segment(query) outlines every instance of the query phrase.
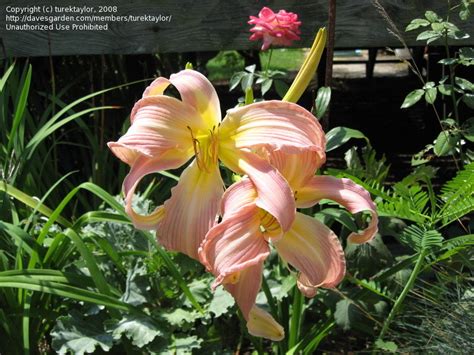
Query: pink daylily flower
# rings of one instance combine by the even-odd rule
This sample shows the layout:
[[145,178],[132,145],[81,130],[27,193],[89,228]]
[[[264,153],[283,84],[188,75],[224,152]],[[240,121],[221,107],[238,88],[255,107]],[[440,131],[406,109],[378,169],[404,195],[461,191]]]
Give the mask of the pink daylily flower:
[[[234,297],[247,321],[248,330],[251,334],[279,341],[285,336],[280,325],[268,314],[261,310],[256,312],[255,300],[260,289],[262,266],[270,251],[269,242],[274,246],[280,257],[299,271],[297,286],[306,297],[313,297],[319,287],[333,288],[342,281],[345,273],[345,260],[342,247],[336,235],[322,223],[311,217],[298,212],[290,229],[283,231],[275,218],[267,212],[260,209],[255,202],[258,198],[258,193],[250,179],[245,178],[232,185],[224,194],[222,202],[223,215],[221,223],[210,229],[205,238],[199,251],[200,260],[216,277],[213,287],[223,284]],[[377,216],[375,212],[375,206],[366,190],[347,179],[339,179],[328,176],[314,176],[314,172],[324,161],[326,157],[309,152],[294,154],[263,149],[258,153],[275,166],[286,179],[295,193],[297,207],[310,207],[323,198],[335,200],[353,213],[367,210],[373,215],[368,227],[360,233],[354,233],[349,236],[349,242],[361,243],[372,239],[377,231]]]
[[299,29],[301,23],[298,19],[298,15],[281,9],[276,15],[270,8],[265,7],[259,12],[258,17],[250,16],[249,24],[254,25],[254,27],[249,30],[253,33],[249,39],[254,41],[263,39],[263,43],[261,50],[267,50],[271,45],[284,46],[290,46],[294,40],[300,40],[299,34],[301,33]]
[[[160,243],[168,249],[183,252],[193,258],[198,259],[198,248],[209,229],[216,225],[221,197],[224,191],[218,164],[219,160],[233,171],[249,176],[258,192],[256,203],[259,207],[275,216],[284,231],[289,229],[295,217],[295,204],[292,192],[283,176],[267,160],[254,153],[263,147],[288,152],[307,150],[318,152],[322,149],[321,138],[315,133],[316,121],[312,114],[296,104],[278,101],[266,101],[230,110],[221,122],[221,112],[217,93],[209,81],[201,74],[192,70],[184,70],[167,79],[162,77],[155,80],[145,91],[142,98],[135,105],[130,115],[131,125],[126,134],[117,141],[108,143],[109,147],[116,156],[132,168],[123,183],[127,212],[138,229],[156,230]],[[163,170],[178,168],[194,157],[192,161],[182,174],[179,183],[172,190],[171,197],[149,215],[144,216],[135,212],[132,207],[132,199],[139,182],[146,175]],[[165,91],[172,84],[180,94],[181,100],[165,95]]]

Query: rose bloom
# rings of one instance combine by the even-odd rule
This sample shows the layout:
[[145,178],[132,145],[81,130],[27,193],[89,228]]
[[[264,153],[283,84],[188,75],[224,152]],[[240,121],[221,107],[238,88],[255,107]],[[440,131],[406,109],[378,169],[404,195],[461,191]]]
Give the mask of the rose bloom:
[[263,44],[260,50],[267,50],[271,45],[284,46],[291,46],[293,40],[300,40],[299,34],[301,33],[299,29],[301,23],[298,19],[298,15],[294,13],[281,10],[275,14],[269,7],[264,7],[259,13],[258,17],[250,16],[249,24],[250,24],[255,26],[249,30],[253,33],[249,39],[253,41],[263,39]]

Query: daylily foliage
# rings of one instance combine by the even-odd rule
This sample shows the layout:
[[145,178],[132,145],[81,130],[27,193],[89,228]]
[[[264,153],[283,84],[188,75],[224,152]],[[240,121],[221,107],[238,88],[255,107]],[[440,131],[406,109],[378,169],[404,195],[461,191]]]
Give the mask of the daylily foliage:
[[[349,180],[313,175],[325,160],[325,135],[316,118],[308,111],[294,103],[281,101],[264,101],[229,110],[222,121],[218,97],[210,82],[201,74],[192,70],[184,70],[167,79],[160,77],[149,86],[131,111],[131,127],[119,140],[108,144],[113,153],[132,168],[123,183],[127,212],[137,228],[156,230],[158,241],[168,249],[182,252],[200,261],[216,277],[213,288],[221,284],[233,295],[247,322],[250,334],[280,341],[284,336],[284,330],[267,312],[255,305],[256,296],[260,289],[264,262],[273,246],[282,259],[299,271],[298,287],[305,296],[314,297],[317,287],[334,287],[344,278],[345,262],[342,247],[336,235],[322,223],[297,211],[296,207],[310,207],[322,199],[331,199],[346,207],[352,213],[368,210],[373,215],[366,231],[351,234],[348,241],[360,243],[371,239],[377,231],[377,219],[374,205],[367,191]],[[184,170],[176,187],[172,189],[171,197],[149,215],[140,215],[133,210],[132,201],[137,185],[144,176],[161,170],[175,169],[192,160]],[[218,163],[244,177],[225,191]],[[171,84],[179,91],[180,99],[168,96],[165,91]]]

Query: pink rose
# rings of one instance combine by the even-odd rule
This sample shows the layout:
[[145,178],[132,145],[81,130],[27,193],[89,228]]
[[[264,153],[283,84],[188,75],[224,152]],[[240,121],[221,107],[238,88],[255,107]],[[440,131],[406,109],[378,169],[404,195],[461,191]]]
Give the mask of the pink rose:
[[300,40],[299,34],[300,34],[299,26],[301,25],[301,21],[298,21],[298,15],[294,13],[281,10],[275,14],[269,7],[264,7],[259,13],[258,17],[250,16],[249,24],[254,25],[255,26],[249,30],[253,33],[249,39],[253,41],[263,39],[263,44],[260,50],[267,50],[272,44],[280,46],[291,46],[293,40]]

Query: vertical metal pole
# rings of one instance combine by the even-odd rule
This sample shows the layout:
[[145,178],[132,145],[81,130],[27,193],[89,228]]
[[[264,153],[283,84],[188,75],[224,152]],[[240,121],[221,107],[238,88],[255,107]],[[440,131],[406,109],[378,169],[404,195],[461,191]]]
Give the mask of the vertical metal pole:
[[[336,6],[336,0],[328,0],[328,40],[326,49],[326,56],[325,79],[324,86],[331,87],[332,83],[333,63],[334,50],[335,34]],[[322,119],[321,122],[323,129],[327,130],[329,126],[329,115],[330,111],[329,106],[325,115]]]

